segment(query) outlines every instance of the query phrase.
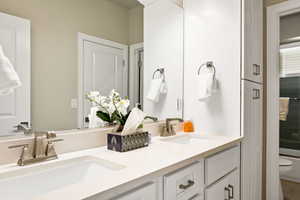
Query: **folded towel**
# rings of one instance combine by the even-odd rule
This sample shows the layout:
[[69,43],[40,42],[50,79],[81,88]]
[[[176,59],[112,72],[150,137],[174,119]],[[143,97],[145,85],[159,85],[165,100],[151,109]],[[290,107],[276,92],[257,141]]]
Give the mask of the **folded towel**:
[[149,91],[147,96],[146,97],[147,99],[156,103],[158,102],[160,97],[162,84],[163,82],[163,78],[159,78],[155,79],[152,79]]
[[197,93],[198,91],[198,97],[197,97],[199,101],[203,101],[207,99],[212,96],[216,89],[216,84],[214,76],[214,72],[203,72],[198,75],[198,82],[197,87],[198,85]]
[[4,54],[2,46],[0,44],[0,95],[7,95],[14,91],[12,90],[14,89],[21,86],[21,82],[19,77],[10,61],[9,60]]
[[280,120],[282,121],[286,121],[287,119],[288,114],[289,110],[289,98],[287,97],[280,97]]

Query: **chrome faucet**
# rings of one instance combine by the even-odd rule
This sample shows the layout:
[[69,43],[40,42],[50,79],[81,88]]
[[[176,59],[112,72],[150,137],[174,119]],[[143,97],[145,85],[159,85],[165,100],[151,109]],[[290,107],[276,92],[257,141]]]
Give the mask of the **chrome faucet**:
[[175,124],[173,124],[170,122],[176,121],[183,122],[183,119],[179,118],[167,118],[166,120],[166,124],[163,131],[160,136],[162,137],[166,137],[176,135]]
[[63,141],[63,139],[56,139],[56,134],[54,133],[35,133],[34,141],[32,150],[29,149],[29,144],[23,144],[19,145],[9,146],[10,149],[22,147],[22,151],[19,159],[17,163],[20,166],[22,166],[40,162],[48,160],[57,159],[57,154],[54,147],[54,143],[56,142]]

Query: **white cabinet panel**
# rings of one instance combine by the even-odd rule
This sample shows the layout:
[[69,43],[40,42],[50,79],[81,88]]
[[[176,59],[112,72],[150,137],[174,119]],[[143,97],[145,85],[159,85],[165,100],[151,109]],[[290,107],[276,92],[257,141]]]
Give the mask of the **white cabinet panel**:
[[118,198],[112,199],[115,200],[156,200],[156,185],[153,183],[149,183],[151,184],[142,187],[130,192],[129,193],[122,196]]
[[225,151],[224,151],[212,156],[205,159],[205,184],[208,185],[219,179],[230,172],[236,168],[239,168],[240,164],[240,147],[238,146]]
[[262,142],[263,138],[262,133],[262,97],[263,93],[262,89],[262,85],[247,81],[243,81],[243,107],[242,105],[243,112],[242,127],[244,138],[242,142],[242,166],[242,188],[243,200],[257,200],[261,199],[262,171]]
[[236,170],[234,171],[217,182],[209,187],[205,190],[205,200],[238,200],[240,199],[239,182],[239,170]]
[[263,60],[262,58],[263,52],[263,0],[244,0],[243,18],[244,24],[243,22],[244,27],[243,32],[243,50],[244,48],[243,57],[243,68],[242,73],[243,79],[250,80],[255,82],[262,83],[263,81],[263,68],[262,64]]

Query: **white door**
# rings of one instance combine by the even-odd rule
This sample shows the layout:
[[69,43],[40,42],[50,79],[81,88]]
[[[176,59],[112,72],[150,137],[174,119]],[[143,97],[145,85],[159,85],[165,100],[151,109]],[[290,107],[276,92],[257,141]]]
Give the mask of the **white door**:
[[0,96],[0,135],[10,134],[16,130],[14,127],[15,126],[22,122],[28,122],[30,125],[30,72],[31,68],[30,59],[30,21],[25,19],[20,18],[2,13],[0,13],[0,44],[3,48],[5,54],[9,59],[12,63],[16,71],[20,77],[22,84],[20,88],[15,89],[13,93],[9,95],[5,96]]
[[109,95],[109,93],[112,89],[116,89],[117,93],[118,91],[122,97],[128,97],[128,72],[127,61],[128,47],[124,45],[124,47],[120,45],[114,45],[114,42],[110,42],[105,40],[101,40],[93,41],[84,39],[82,43],[82,75],[81,73],[82,81],[81,80],[82,86],[81,96],[82,102],[78,103],[82,106],[82,113],[80,117],[80,127],[83,127],[85,119],[90,112],[90,102],[86,100],[85,96],[88,92],[93,91],[99,91],[103,95]]
[[261,199],[262,173],[262,142],[263,138],[262,133],[262,96],[263,92],[262,89],[262,85],[258,84],[248,81],[243,81],[243,95],[242,118],[242,128],[244,137],[242,143],[242,162],[241,166],[242,170],[242,192],[243,200],[257,200]]

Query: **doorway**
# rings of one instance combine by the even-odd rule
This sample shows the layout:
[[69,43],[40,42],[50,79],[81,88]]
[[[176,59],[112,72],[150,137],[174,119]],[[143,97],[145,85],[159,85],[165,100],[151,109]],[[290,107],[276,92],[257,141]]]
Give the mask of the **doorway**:
[[78,34],[79,63],[79,75],[78,118],[78,128],[82,128],[85,127],[86,119],[90,111],[90,103],[85,97],[86,94],[91,91],[99,91],[101,95],[107,96],[112,89],[116,89],[122,97],[128,97],[128,46],[99,38],[81,33]]
[[285,16],[300,12],[300,0],[291,0],[268,7],[267,14],[267,89],[267,103],[266,118],[267,116],[266,125],[267,130],[266,143],[266,200],[280,200],[280,193],[276,191],[280,191],[279,170],[279,149],[280,141],[279,143],[280,117],[279,101],[280,93],[280,72],[279,68],[280,64],[279,54],[280,50],[280,19]]

